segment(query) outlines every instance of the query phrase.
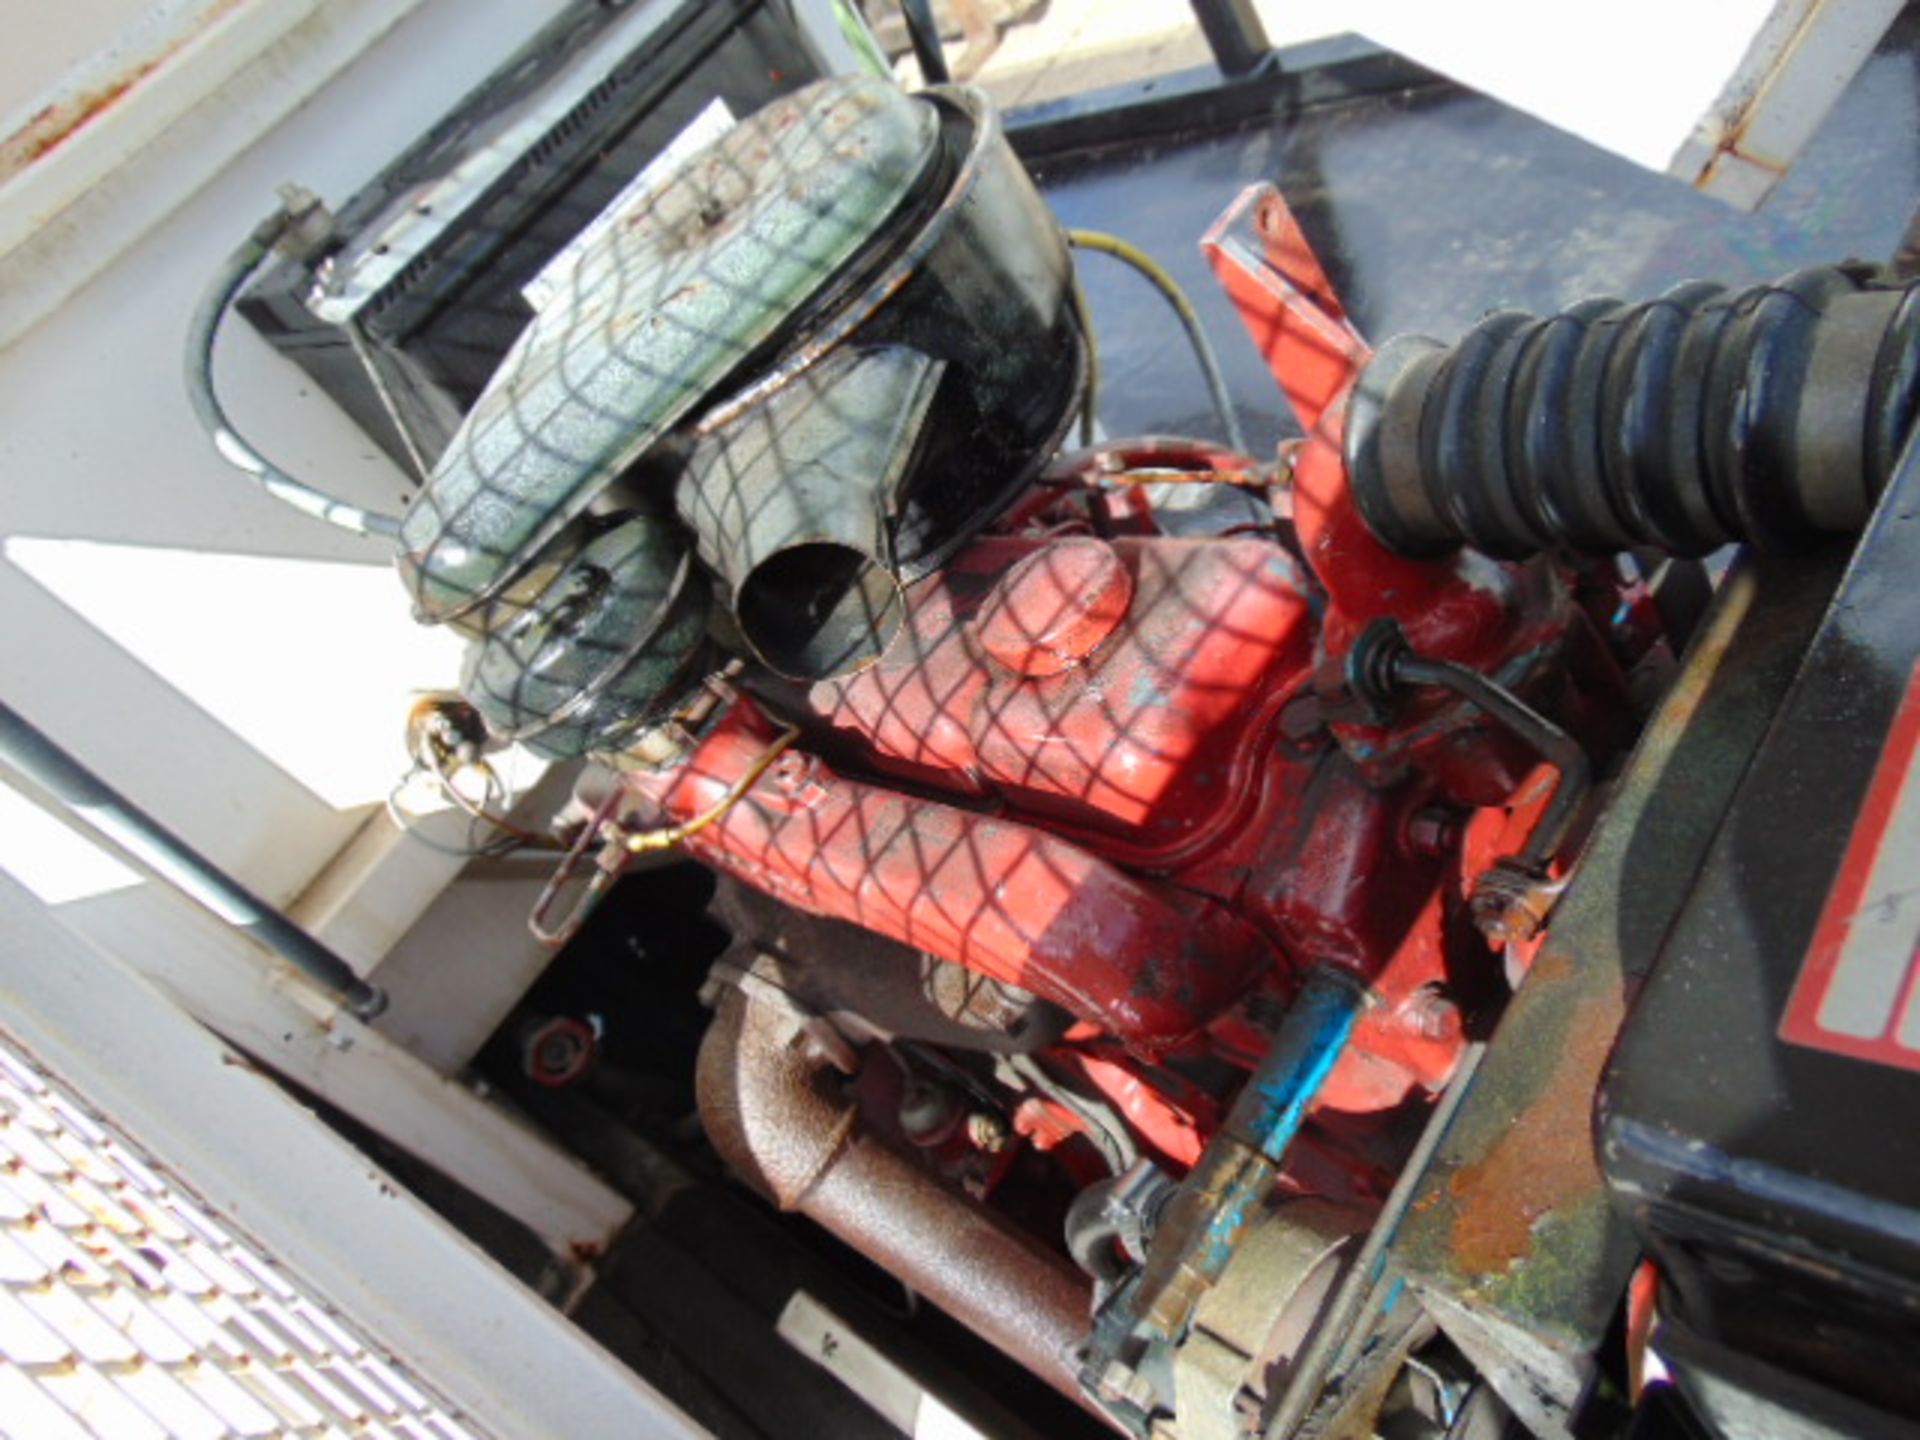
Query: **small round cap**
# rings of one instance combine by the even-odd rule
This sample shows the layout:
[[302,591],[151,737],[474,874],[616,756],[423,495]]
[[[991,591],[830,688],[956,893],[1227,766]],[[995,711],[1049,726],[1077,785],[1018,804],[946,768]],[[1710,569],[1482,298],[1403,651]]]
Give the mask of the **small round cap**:
[[1126,614],[1134,593],[1134,577],[1111,545],[1097,537],[1071,537],[1053,541],[1015,565],[998,581],[975,621],[975,636],[989,656],[1015,674],[1035,678],[1056,675],[1084,661],[1112,632]]

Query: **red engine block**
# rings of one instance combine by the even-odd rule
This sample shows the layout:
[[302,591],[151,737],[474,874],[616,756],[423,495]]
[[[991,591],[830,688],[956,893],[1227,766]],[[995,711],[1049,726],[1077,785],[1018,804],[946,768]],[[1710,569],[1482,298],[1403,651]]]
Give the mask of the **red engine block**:
[[[880,664],[850,680],[813,687],[813,724],[747,796],[687,842],[698,857],[795,906],[870,928],[1053,1000],[1142,1059],[1205,1049],[1250,1064],[1266,1043],[1248,1008],[1285,996],[1301,966],[1334,962],[1362,972],[1382,996],[1322,1097],[1335,1110],[1379,1110],[1444,1082],[1463,1043],[1457,1010],[1446,1000],[1449,869],[1429,781],[1372,786],[1317,722],[1311,589],[1294,559],[1272,538],[1067,537],[982,539],[914,591],[909,623]],[[666,773],[632,772],[628,783],[681,823],[714,808],[775,739],[780,727],[742,697],[686,763]],[[1138,1075],[1105,1059],[1087,1077],[1139,1118]],[[1198,1134],[1200,1125],[1148,1115],[1149,1123]]]
[[801,739],[734,805],[724,803],[782,731],[759,703],[739,696],[687,760],[665,772],[631,771],[627,786],[675,823],[710,818],[686,843],[699,858],[801,909],[850,921],[1038,994],[1081,1020],[1060,1053],[1175,1167],[1190,1163],[1218,1117],[1211,1096],[1185,1093],[1156,1062],[1204,1053],[1250,1066],[1269,1044],[1268,1022],[1308,967],[1343,966],[1367,980],[1376,999],[1317,1103],[1323,1112],[1380,1112],[1445,1084],[1465,1041],[1451,987],[1489,952],[1463,914],[1463,836],[1526,834],[1506,808],[1538,800],[1534,756],[1461,702],[1421,695],[1393,720],[1325,713],[1347,651],[1373,615],[1395,618],[1423,653],[1462,661],[1524,688],[1551,677],[1558,714],[1624,709],[1620,678],[1559,568],[1463,557],[1415,562],[1387,554],[1361,526],[1345,496],[1338,438],[1346,387],[1366,355],[1284,210],[1250,192],[1208,240],[1209,250],[1308,428],[1277,531],[1182,540],[1159,532],[1136,481],[1153,477],[1246,479],[1256,462],[1162,441],[1118,447],[1059,466],[1021,509],[911,590],[908,623],[875,667],[789,702]]

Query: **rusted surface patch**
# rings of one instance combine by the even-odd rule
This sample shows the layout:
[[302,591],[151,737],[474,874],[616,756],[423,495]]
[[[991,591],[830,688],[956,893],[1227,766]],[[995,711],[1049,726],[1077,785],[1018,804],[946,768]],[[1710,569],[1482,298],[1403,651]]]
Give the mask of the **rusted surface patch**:
[[119,74],[104,78],[72,96],[64,96],[41,107],[22,126],[0,140],[0,186],[14,178],[116,106],[135,87],[248,0],[213,0],[191,16],[152,54],[130,62]]
[[[1536,1225],[1599,1189],[1602,1181],[1590,1139],[1589,1110],[1626,1007],[1619,990],[1583,997],[1574,1008],[1564,1043],[1536,1104],[1502,1132],[1481,1159],[1456,1171],[1448,1183],[1456,1204],[1451,1224],[1452,1254],[1462,1276],[1483,1278],[1504,1275],[1512,1264],[1533,1254]],[[1540,967],[1570,970],[1573,962],[1561,953],[1544,958]]]
[[1544,1405],[1537,1417],[1545,1425],[1582,1394],[1638,1254],[1635,1236],[1614,1208],[1594,1149],[1593,1110],[1634,991],[1655,957],[1832,589],[1820,568],[1748,562],[1728,574],[1682,668],[1623,771],[1551,919],[1540,955],[1512,1000],[1463,1104],[1390,1249],[1390,1263],[1415,1286],[1458,1344],[1524,1360],[1527,1386],[1508,1403]]
[[[1631,1237],[1611,1213],[1592,1141],[1591,1107],[1627,1005],[1631,976],[1619,953],[1595,942],[1594,930],[1563,922],[1598,919],[1571,889],[1547,944],[1520,989],[1393,1250],[1400,1267],[1423,1286],[1517,1323],[1550,1344],[1576,1351],[1584,1340],[1597,1339],[1610,1315],[1612,1278],[1630,1268],[1634,1252]],[[1587,880],[1600,879],[1604,857],[1588,854]]]

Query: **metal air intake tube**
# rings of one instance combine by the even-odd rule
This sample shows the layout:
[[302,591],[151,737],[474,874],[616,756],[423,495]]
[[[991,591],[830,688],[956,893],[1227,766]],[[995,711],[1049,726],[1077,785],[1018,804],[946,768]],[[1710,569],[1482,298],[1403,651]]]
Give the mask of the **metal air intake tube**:
[[1378,350],[1357,383],[1346,423],[1346,458],[1356,505],[1371,532],[1402,555],[1434,555],[1465,544],[1496,556],[1518,559],[1561,547],[1601,555],[1645,546],[1680,556],[1702,555],[1732,540],[1788,550],[1864,525],[1920,412],[1920,284],[1895,285],[1869,266],[1814,267],[1740,292],[1693,281],[1640,305],[1591,299],[1545,319],[1514,312],[1491,314],[1451,348],[1424,336],[1397,337]]
[[905,608],[890,532],[896,489],[916,450],[943,364],[909,348],[840,349],[774,396],[701,440],[676,491],[679,513],[695,534],[700,555],[721,579],[743,638],[763,662],[780,675],[810,681],[853,673],[878,659],[902,624]]

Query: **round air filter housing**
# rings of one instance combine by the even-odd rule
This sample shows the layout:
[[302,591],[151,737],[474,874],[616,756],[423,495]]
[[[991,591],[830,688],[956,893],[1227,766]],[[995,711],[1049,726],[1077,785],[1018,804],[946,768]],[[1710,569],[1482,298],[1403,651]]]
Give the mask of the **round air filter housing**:
[[[871,663],[897,623],[897,588],[931,569],[1026,485],[1066,429],[1083,377],[1083,344],[1068,303],[1069,261],[1063,237],[978,91],[948,87],[910,96],[882,80],[840,78],[805,87],[751,116],[620,212],[585,249],[562,289],[529,325],[463,423],[402,523],[400,564],[420,619],[473,632],[476,702],[496,725],[554,754],[607,749],[674,700],[698,666],[701,626],[687,624],[688,591],[751,602],[714,631],[784,674],[810,679]],[[651,597],[649,644],[608,633],[611,622],[636,608],[579,597]],[[645,543],[603,535],[637,516]],[[691,553],[690,583],[674,578]]]

